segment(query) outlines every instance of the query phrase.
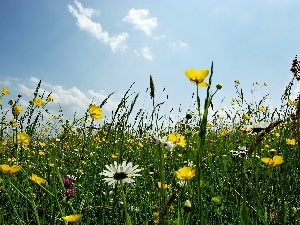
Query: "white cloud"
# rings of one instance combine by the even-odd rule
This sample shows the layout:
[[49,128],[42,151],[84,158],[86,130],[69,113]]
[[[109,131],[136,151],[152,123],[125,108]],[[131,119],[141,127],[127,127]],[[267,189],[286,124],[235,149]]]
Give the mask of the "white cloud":
[[153,54],[151,49],[153,48],[147,46],[146,47],[138,50],[139,49],[134,50],[134,52],[137,56],[141,56],[149,60],[152,60],[154,56],[154,54]]
[[110,37],[109,33],[108,32],[103,30],[101,24],[92,21],[91,18],[94,15],[99,13],[93,9],[89,8],[84,8],[81,3],[75,0],[75,3],[78,9],[75,9],[73,6],[69,5],[68,6],[69,11],[73,16],[77,18],[77,26],[82,30],[84,30],[91,34],[98,40],[102,43],[109,46],[113,52],[126,49],[127,46],[126,46],[125,42],[129,36],[129,34],[124,32],[118,34],[118,35]]
[[[65,117],[68,118],[73,118],[75,111],[76,113],[76,118],[83,116],[91,103],[93,102],[98,105],[100,105],[104,99],[105,99],[109,96],[102,90],[98,92],[89,89],[87,93],[82,92],[81,90],[74,86],[70,88],[66,89],[59,85],[53,85],[42,81],[38,96],[44,94],[44,100],[51,92],[53,97],[54,101],[49,103],[46,107],[52,114],[57,115],[59,110],[58,103],[61,108]],[[35,77],[30,77],[29,81],[25,82],[23,79],[24,84],[20,83],[17,90],[19,93],[23,95],[20,102],[23,108],[27,108],[29,100],[32,100],[34,92],[37,86],[39,79]],[[112,111],[116,109],[120,101],[114,100],[114,96],[111,96],[103,107],[103,112],[105,116],[110,117]]]
[[137,9],[137,10],[133,8],[128,13],[124,19],[123,17],[123,21],[130,23],[134,25],[136,29],[140,30],[144,32],[148,35],[150,36],[152,31],[152,29],[156,28],[158,24],[157,22],[157,18],[155,17],[150,17],[149,19],[149,11],[146,9]]
[[168,47],[172,48],[170,49],[177,51],[175,50],[185,49],[189,48],[189,45],[186,43],[181,41],[181,40],[177,40],[179,41],[172,42],[168,44]]

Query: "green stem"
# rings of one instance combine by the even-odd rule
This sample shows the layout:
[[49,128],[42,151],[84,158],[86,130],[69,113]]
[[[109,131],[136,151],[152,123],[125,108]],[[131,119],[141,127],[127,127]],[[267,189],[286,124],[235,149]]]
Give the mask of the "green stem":
[[132,225],[130,220],[130,216],[128,215],[127,208],[126,195],[125,197],[124,186],[122,181],[121,179],[120,184],[121,184],[122,196],[124,208],[125,216],[126,225]]

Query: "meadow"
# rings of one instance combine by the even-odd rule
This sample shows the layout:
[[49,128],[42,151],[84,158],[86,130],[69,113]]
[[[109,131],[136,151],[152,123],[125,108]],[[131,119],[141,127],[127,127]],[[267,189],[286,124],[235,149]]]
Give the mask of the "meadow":
[[[64,119],[62,108],[55,116],[46,108],[55,102],[52,95],[40,91],[40,81],[27,108],[18,103],[23,96],[11,96],[8,87],[1,87],[0,117],[0,224],[66,224],[70,223],[85,224],[112,224],[139,225],[143,224],[186,225],[255,224],[259,225],[276,224],[300,224],[300,190],[299,111],[300,107],[299,98],[291,99],[291,91],[294,84],[300,80],[300,63],[296,56],[293,61],[291,71],[293,78],[282,95],[280,107],[272,109],[267,105],[266,96],[256,103],[246,100],[238,79],[233,82],[237,97],[231,98],[231,109],[218,109],[213,115],[209,115],[210,108],[215,106],[213,97],[222,91],[222,85],[213,83],[213,63],[210,70],[186,70],[185,74],[195,92],[194,98],[195,104],[178,122],[175,126],[167,126],[161,122],[160,107],[163,103],[157,101],[155,83],[151,77],[148,91],[152,109],[149,113],[140,108],[134,116],[137,95],[133,94],[130,86],[109,121],[104,119],[102,108],[110,96],[99,105],[92,104],[87,108],[84,118]],[[206,97],[202,99],[197,91],[206,88]]]

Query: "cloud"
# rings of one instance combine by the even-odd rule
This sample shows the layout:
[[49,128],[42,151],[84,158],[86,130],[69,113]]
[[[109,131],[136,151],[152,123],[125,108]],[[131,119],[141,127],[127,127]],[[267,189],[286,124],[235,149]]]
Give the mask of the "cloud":
[[141,56],[149,60],[152,60],[154,56],[154,54],[153,54],[151,49],[153,48],[147,46],[146,47],[138,50],[139,49],[134,50],[134,54],[138,55],[136,56]]
[[181,41],[181,40],[177,40],[179,41],[172,42],[168,44],[168,47],[172,48],[170,49],[177,51],[175,50],[185,49],[189,48],[189,45],[186,43]]
[[68,5],[69,12],[75,17],[77,18],[77,25],[81,30],[85,30],[86,31],[92,35],[103,44],[109,46],[113,52],[117,52],[118,50],[122,50],[126,49],[127,46],[126,46],[125,42],[129,36],[129,34],[125,32],[119,33],[118,35],[114,36],[111,37],[108,32],[103,30],[101,24],[99,23],[93,22],[91,19],[93,15],[98,14],[98,12],[93,9],[89,8],[84,8],[81,3],[75,0],[74,2],[77,7],[77,9],[70,5]]
[[[108,97],[104,90],[98,92],[93,90],[88,90],[86,94],[78,88],[74,86],[70,88],[65,88],[59,85],[53,85],[42,81],[38,96],[42,94],[44,99],[51,93],[53,97],[54,101],[49,103],[46,107],[52,115],[57,115],[60,108],[60,106],[63,111],[63,113],[66,118],[73,118],[75,111],[76,113],[76,118],[82,117],[85,113],[89,106],[92,102],[98,105],[100,105],[104,99]],[[23,108],[27,108],[29,100],[32,100],[34,92],[35,92],[37,85],[40,80],[35,77],[30,77],[29,81],[22,81],[25,83],[20,83],[16,86],[18,87],[16,91],[23,95],[20,102]],[[119,100],[114,100],[114,96],[111,96],[103,107],[103,112],[106,117],[109,118],[112,111],[116,109],[119,103]]]
[[153,17],[149,18],[149,11],[146,9],[137,9],[137,10],[133,8],[128,13],[124,19],[123,17],[123,21],[133,24],[136,29],[142,31],[148,35],[151,36],[152,29],[156,28],[158,24],[157,22],[157,18],[155,17]]

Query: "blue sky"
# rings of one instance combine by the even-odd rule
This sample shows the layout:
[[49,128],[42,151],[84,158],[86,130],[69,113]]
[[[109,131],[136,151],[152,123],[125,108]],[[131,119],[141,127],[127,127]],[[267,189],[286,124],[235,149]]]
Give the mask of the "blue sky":
[[[7,87],[11,92],[11,98],[15,98],[19,92],[23,95],[21,104],[25,104],[32,96],[38,80],[42,78],[42,89],[53,93],[55,103],[60,103],[67,117],[71,117],[76,110],[79,115],[85,111],[92,100],[99,104],[110,92],[116,92],[104,108],[106,116],[114,109],[129,86],[135,81],[132,91],[140,93],[138,107],[148,108],[149,95],[145,91],[149,84],[149,75],[153,75],[157,96],[161,96],[160,101],[167,101],[163,109],[167,114],[173,106],[175,115],[181,103],[184,112],[192,105],[193,101],[191,97],[196,88],[185,78],[184,71],[191,68],[199,69],[210,68],[211,62],[214,61],[214,70],[213,85],[220,83],[223,87],[214,100],[215,107],[230,106],[231,97],[235,97],[234,80],[239,79],[245,95],[250,100],[252,85],[255,81],[261,84],[265,82],[269,85],[258,90],[261,95],[270,93],[270,104],[276,106],[280,104],[280,97],[286,85],[291,79],[290,67],[293,59],[300,51],[300,0],[216,0],[206,1],[202,0],[178,1],[115,0],[109,1],[81,0],[77,1],[29,0],[0,0],[0,88]],[[202,100],[205,96],[204,89],[200,93]]]

